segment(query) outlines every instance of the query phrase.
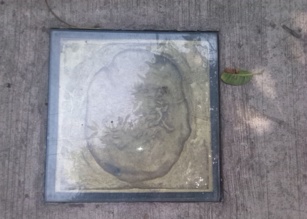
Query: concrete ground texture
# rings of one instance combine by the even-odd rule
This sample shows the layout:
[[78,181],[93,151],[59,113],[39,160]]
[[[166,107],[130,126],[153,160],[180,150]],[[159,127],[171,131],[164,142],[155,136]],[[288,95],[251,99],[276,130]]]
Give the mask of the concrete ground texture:
[[242,86],[230,86],[221,83],[220,89],[221,99],[221,132],[223,188],[224,198],[221,203],[103,203],[51,204],[44,203],[44,183],[48,93],[49,29],[57,27],[69,27],[54,17],[43,0],[0,0],[0,198],[0,219],[152,219],[234,219],[303,219],[307,218],[307,58],[307,0],[284,1],[270,0],[251,1],[241,0],[228,1],[224,0],[133,0],[129,1],[117,0],[49,0],[50,7],[64,20],[78,27],[94,27],[106,29],[141,30],[210,30],[219,31],[220,53],[220,68],[233,67],[263,73],[254,77],[250,83]]

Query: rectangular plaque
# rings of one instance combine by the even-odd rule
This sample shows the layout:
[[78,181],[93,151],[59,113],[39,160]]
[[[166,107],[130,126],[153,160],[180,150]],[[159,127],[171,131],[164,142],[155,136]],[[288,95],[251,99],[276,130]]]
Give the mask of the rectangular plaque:
[[61,30],[53,29],[51,33],[49,85],[49,97],[47,155],[45,195],[46,202],[100,202],[123,201],[220,201],[219,116],[218,36],[216,32],[113,31],[91,30]]

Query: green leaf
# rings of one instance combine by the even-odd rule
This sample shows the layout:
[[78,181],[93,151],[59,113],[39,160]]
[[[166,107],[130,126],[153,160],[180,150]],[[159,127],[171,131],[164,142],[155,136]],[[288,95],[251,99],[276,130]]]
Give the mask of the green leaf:
[[226,69],[225,69],[221,76],[222,81],[227,84],[236,86],[245,84],[249,82],[255,74],[262,74],[262,72],[260,73],[253,74],[248,71],[244,70]]

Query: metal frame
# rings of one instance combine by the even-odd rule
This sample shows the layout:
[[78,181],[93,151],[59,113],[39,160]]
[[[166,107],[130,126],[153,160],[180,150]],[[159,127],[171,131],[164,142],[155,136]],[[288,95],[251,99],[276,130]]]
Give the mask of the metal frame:
[[[49,79],[49,97],[47,147],[46,165],[45,186],[45,201],[50,202],[137,202],[146,201],[191,202],[220,201],[221,195],[220,160],[220,131],[219,100],[219,65],[218,32],[188,32],[166,31],[120,31],[98,30],[69,30],[51,29],[50,52]],[[57,135],[57,119],[59,87],[59,69],[60,39],[65,38],[101,39],[105,32],[117,32],[122,34],[127,33],[167,33],[171,34],[182,33],[191,33],[191,35],[201,35],[206,37],[210,44],[210,103],[211,137],[213,184],[213,192],[168,192],[128,193],[102,193],[92,192],[94,193],[55,192],[56,155],[57,147],[56,143]]]

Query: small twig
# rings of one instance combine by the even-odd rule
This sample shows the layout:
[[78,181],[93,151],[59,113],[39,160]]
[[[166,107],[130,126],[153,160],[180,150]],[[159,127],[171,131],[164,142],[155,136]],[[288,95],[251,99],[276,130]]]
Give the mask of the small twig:
[[52,9],[47,0],[45,0],[46,5],[48,9],[56,19],[70,27],[77,28],[78,28],[78,27],[67,22],[58,16]]
[[100,29],[102,28],[94,27],[87,27],[77,26],[70,23],[64,20],[58,15],[54,12],[50,5],[49,6],[48,0],[45,0],[45,3],[48,9],[57,20],[66,25],[72,28],[85,29]]
[[283,29],[291,35],[295,37],[296,38],[300,39],[302,36],[301,34],[294,30],[283,24],[282,27]]

